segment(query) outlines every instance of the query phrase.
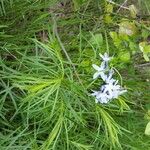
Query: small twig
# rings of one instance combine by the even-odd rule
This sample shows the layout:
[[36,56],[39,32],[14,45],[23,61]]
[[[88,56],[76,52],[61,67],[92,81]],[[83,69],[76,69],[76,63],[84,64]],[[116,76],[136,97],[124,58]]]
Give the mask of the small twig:
[[117,6],[119,6],[119,7],[124,9],[129,10],[129,8],[118,4],[112,1],[112,0],[108,0],[106,1]]
[[150,63],[147,63],[143,64],[135,65],[135,67],[140,68],[138,67],[143,67],[150,66]]
[[127,2],[129,0],[125,0],[117,11],[117,13],[121,10],[122,6],[123,8],[124,6]]

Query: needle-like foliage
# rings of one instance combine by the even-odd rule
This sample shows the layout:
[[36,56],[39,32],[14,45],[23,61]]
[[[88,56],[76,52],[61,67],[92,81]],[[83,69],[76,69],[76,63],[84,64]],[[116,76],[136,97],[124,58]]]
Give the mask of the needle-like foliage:
[[[108,14],[112,6],[105,0],[100,2],[87,0],[79,1],[67,1],[61,2],[54,0],[25,0],[21,1],[17,0],[0,0],[0,97],[0,150],[81,150],[119,150],[124,149],[139,150],[143,149],[148,150],[150,145],[149,138],[144,136],[144,128],[147,122],[144,118],[144,114],[149,107],[149,73],[147,69],[138,64],[140,59],[140,54],[135,52],[132,59],[128,62],[123,60],[127,60],[124,56],[124,50],[128,54],[128,46],[134,43],[128,43],[131,39],[129,38],[119,45],[119,42],[111,39],[110,31],[115,30],[117,31],[115,23],[106,24],[110,16],[117,22],[120,18],[119,14],[112,13],[108,18]],[[129,92],[124,95],[119,97],[108,104],[96,104],[94,99],[91,95],[91,89],[95,89],[99,86],[99,82],[93,81],[92,76],[94,72],[91,64],[98,64],[100,60],[98,54],[106,51],[109,52],[113,58],[110,65],[116,72],[116,78],[125,85]],[[123,1],[118,1],[114,4],[114,9],[118,10],[118,6],[122,5]],[[106,12],[105,7],[109,8]],[[114,46],[118,44],[119,48]],[[136,59],[134,57],[138,55]]]

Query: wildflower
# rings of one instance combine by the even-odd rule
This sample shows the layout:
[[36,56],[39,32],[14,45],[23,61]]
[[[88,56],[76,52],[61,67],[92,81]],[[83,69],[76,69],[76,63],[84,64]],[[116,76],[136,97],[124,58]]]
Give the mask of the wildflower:
[[95,79],[99,77],[99,76],[104,80],[106,80],[106,75],[104,74],[105,68],[104,64],[100,64],[102,65],[100,67],[94,64],[92,65],[93,67],[97,72],[93,75],[93,79]]
[[102,103],[108,103],[109,99],[108,100],[108,95],[107,94],[100,91],[93,91],[95,92],[90,95],[97,97],[95,99],[96,104],[97,103],[99,102]]
[[[103,60],[103,61],[100,66],[100,67],[94,64],[92,65],[93,67],[97,72],[93,74],[93,79],[95,79],[99,77],[104,81],[104,84],[101,86],[99,91],[93,91],[93,93],[91,95],[95,97],[95,102],[98,103],[98,102],[103,103],[107,103],[111,100],[117,98],[124,93],[128,91],[126,90],[125,90],[118,84],[118,80],[114,79],[113,77],[114,71],[113,69],[109,69],[108,65],[108,61],[110,61],[111,57],[110,58],[106,52],[104,55],[99,54],[101,55],[100,56]],[[106,75],[106,70],[108,70],[107,74]]]
[[105,93],[107,92],[109,96],[110,99],[117,98],[119,98],[117,97],[125,92],[127,91],[125,90],[123,90],[121,86],[116,84],[117,81],[114,83],[111,82],[103,86],[105,86],[104,94]]
[[111,60],[111,56],[110,58],[107,53],[104,53],[104,55],[100,54],[99,53],[100,57],[104,60],[103,61],[107,62]]

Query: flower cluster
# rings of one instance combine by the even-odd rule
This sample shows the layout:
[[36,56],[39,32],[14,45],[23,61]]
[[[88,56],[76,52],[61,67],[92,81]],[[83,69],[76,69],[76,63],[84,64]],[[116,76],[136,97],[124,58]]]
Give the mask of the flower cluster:
[[114,70],[111,68],[110,70],[108,63],[111,59],[111,56],[110,58],[106,52],[104,55],[99,54],[102,59],[103,60],[100,66],[98,66],[94,64],[92,65],[93,67],[96,71],[97,72],[93,75],[93,79],[95,79],[99,77],[104,81],[104,84],[100,87],[99,91],[93,91],[92,96],[95,96],[96,100],[95,98],[96,103],[100,102],[101,103],[107,103],[111,100],[117,98],[118,98],[118,96],[123,94],[124,93],[128,91],[124,89],[119,85],[118,84],[118,80],[117,80],[113,78]]

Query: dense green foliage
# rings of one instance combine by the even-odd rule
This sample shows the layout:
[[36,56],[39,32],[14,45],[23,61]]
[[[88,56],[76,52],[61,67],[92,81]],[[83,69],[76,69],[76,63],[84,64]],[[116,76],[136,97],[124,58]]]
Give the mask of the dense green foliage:
[[[150,44],[149,38],[150,24],[149,20],[150,12],[150,4],[149,0],[139,0],[134,6],[135,0],[126,3],[122,0],[115,1],[114,3],[103,0],[98,1],[82,0],[76,0],[60,2],[56,0],[0,0],[0,150],[23,150],[27,149],[36,150],[106,150],[149,150],[150,146],[149,130],[145,133],[145,128],[150,119],[149,108],[150,110],[150,66],[149,62]],[[92,76],[94,72],[92,64],[99,64],[99,54],[108,51],[113,58],[110,65],[116,70],[116,77],[128,91],[125,95],[121,96],[117,99],[105,105],[101,104],[96,104],[94,98],[90,95],[93,90],[99,87],[97,80],[93,81]]]

